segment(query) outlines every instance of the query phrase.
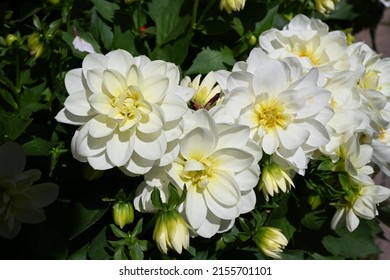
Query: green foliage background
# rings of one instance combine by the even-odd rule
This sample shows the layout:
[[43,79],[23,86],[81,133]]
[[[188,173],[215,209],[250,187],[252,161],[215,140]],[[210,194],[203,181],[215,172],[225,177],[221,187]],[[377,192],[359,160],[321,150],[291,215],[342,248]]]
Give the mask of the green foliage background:
[[[20,234],[13,240],[0,239],[0,259],[140,259],[145,258],[222,259],[262,259],[266,258],[249,238],[258,224],[280,227],[290,243],[282,255],[283,259],[343,259],[374,258],[380,251],[373,238],[381,233],[377,220],[362,221],[357,230],[351,233],[344,229],[332,231],[329,224],[334,211],[333,207],[321,207],[312,211],[307,201],[314,179],[309,177],[297,182],[293,192],[277,196],[267,204],[261,194],[258,198],[260,206],[252,213],[240,217],[231,231],[206,239],[199,238],[191,239],[191,249],[181,255],[171,252],[167,255],[161,255],[151,238],[154,222],[154,215],[136,213],[134,223],[120,230],[113,224],[111,206],[122,189],[131,200],[141,178],[129,178],[116,169],[103,172],[96,171],[72,158],[69,144],[76,128],[55,122],[54,117],[61,108],[67,95],[64,85],[65,74],[71,69],[81,67],[81,63],[86,54],[75,49],[72,44],[75,33],[92,44],[97,52],[105,53],[120,48],[128,51],[135,56],[142,55],[175,63],[181,68],[183,75],[205,74],[212,70],[230,69],[236,61],[242,60],[257,43],[258,35],[272,27],[281,28],[295,15],[301,13],[319,18],[327,22],[331,28],[356,32],[363,28],[375,29],[384,8],[377,0],[342,0],[335,11],[327,17],[314,10],[313,1],[301,0],[248,0],[243,11],[229,14],[218,9],[219,1],[213,0],[126,0],[30,0],[22,1],[9,0],[0,2],[0,144],[10,141],[15,141],[22,145],[28,156],[26,169],[35,168],[42,170],[41,182],[52,181],[61,186],[58,201],[45,209],[47,222],[36,225],[23,225]],[[44,49],[39,58],[32,55],[28,46],[28,39],[33,33],[38,34],[40,44]],[[384,205],[382,221],[389,223],[388,210]]]

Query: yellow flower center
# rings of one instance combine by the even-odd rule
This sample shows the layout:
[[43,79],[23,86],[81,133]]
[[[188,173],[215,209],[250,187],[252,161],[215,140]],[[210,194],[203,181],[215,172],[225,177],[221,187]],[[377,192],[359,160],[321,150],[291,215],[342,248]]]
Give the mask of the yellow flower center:
[[288,116],[285,112],[285,107],[276,100],[272,100],[268,101],[261,101],[256,104],[254,108],[254,114],[255,122],[267,132],[274,129],[278,127],[285,129],[291,121],[292,116]]
[[111,99],[111,104],[112,108],[108,114],[109,117],[119,121],[119,126],[121,131],[128,129],[139,123],[142,118],[144,114],[149,114],[152,110],[151,106],[144,99],[142,94],[138,88],[133,86],[130,86],[120,95]]
[[367,71],[362,79],[358,81],[358,87],[362,88],[363,89],[372,89],[380,91],[381,90],[381,86],[379,84],[379,72],[374,70],[371,70]]
[[191,163],[191,167],[187,167],[189,166],[189,161],[186,161],[183,171],[182,175],[183,181],[187,182],[191,182],[192,185],[197,187],[198,191],[203,190],[208,185],[209,179],[212,175],[212,166],[211,162],[207,159],[201,160],[203,161],[190,160],[192,164]]
[[307,44],[295,43],[294,44],[291,51],[295,54],[300,57],[306,57],[310,59],[313,65],[319,65],[320,63],[321,57],[322,56],[317,53],[316,54],[316,49],[318,52],[318,48],[315,48],[312,43],[308,42]]

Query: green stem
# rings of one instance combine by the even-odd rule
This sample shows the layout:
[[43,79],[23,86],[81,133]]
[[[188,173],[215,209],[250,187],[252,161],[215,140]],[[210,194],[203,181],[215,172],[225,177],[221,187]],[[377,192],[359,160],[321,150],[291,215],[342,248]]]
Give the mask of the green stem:
[[193,6],[192,19],[192,28],[195,29],[196,29],[197,23],[196,21],[197,17],[197,13],[199,4],[199,0],[194,0]]
[[206,7],[203,11],[198,21],[197,25],[200,25],[203,21],[208,12],[212,6],[213,6],[216,1],[217,0],[212,0],[208,1],[208,3]]

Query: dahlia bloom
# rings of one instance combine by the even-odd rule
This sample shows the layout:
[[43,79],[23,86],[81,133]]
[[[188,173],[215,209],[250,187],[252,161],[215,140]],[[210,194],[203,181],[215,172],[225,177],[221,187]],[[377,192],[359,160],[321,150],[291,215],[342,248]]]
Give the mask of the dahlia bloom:
[[20,232],[22,223],[35,224],[43,222],[46,218],[42,208],[51,204],[58,197],[59,187],[53,183],[44,183],[32,185],[35,181],[39,180],[41,175],[40,171],[35,169],[23,171],[26,163],[26,156],[21,146],[13,142],[9,142],[0,146],[0,236],[5,238],[12,239]]
[[308,71],[314,67],[318,68],[321,74],[324,73],[327,75],[337,70],[344,70],[349,68],[349,62],[347,52],[347,40],[345,34],[341,31],[333,31],[329,32],[329,28],[325,23],[318,19],[310,18],[301,14],[296,16],[281,30],[273,28],[263,33],[259,38],[260,47],[272,58],[283,59],[287,57],[296,57],[302,65],[305,71]]
[[90,54],[85,57],[81,68],[72,70],[66,74],[65,83],[69,95],[64,103],[65,107],[56,116],[56,121],[80,126],[73,136],[71,149],[74,157],[80,161],[89,163],[94,169],[103,170],[118,167],[130,176],[144,174],[154,166],[163,166],[169,164],[172,157],[176,157],[178,138],[182,132],[182,116],[189,110],[186,103],[193,93],[192,89],[179,86],[179,68],[173,64],[162,61],[152,61],[144,56],[134,57],[129,53],[123,50],[115,50],[106,55],[98,54]]
[[368,219],[366,220],[374,219],[378,215],[377,204],[382,202],[389,198],[390,194],[390,189],[382,186],[376,185],[371,179],[371,183],[364,182],[364,186],[360,181],[355,181],[356,185],[357,191],[348,195],[342,203],[336,205],[337,210],[336,211],[331,222],[331,228],[335,229],[344,223],[350,232],[354,231],[358,227],[359,223],[359,218]]
[[275,153],[302,175],[307,166],[310,153],[330,141],[325,125],[332,113],[328,106],[331,94],[323,88],[317,86],[318,78],[318,71],[314,68],[307,74],[303,76],[301,65],[294,59],[288,59],[284,61],[268,58],[260,48],[252,50],[246,62],[238,62],[231,73],[222,72],[217,78],[225,93],[224,97],[219,107],[212,110],[218,122],[228,122],[248,126],[250,130],[250,136],[262,149],[266,154],[271,155]]
[[210,117],[206,110],[202,109],[194,113],[197,126],[187,133],[181,141],[179,154],[172,164],[165,168],[154,168],[150,171],[153,175],[146,174],[144,183],[139,186],[134,203],[137,210],[152,212],[156,210],[151,207],[150,196],[154,186],[161,190],[162,200],[166,201],[168,184],[172,184],[181,192],[187,187],[186,199],[178,209],[196,234],[208,238],[219,232],[224,232],[231,228],[236,218],[241,214],[253,210],[256,200],[253,188],[257,185],[260,173],[260,169],[258,163],[261,158],[262,154],[258,146],[249,139],[249,131],[247,127],[238,125],[218,124]]

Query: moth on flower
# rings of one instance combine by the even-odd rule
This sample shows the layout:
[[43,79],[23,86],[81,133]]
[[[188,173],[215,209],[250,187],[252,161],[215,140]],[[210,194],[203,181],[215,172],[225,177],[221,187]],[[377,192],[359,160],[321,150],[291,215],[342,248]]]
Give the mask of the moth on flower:
[[211,71],[201,80],[202,76],[199,74],[191,81],[189,77],[187,76],[181,81],[181,85],[189,87],[194,89],[195,93],[192,98],[190,102],[193,108],[193,109],[197,110],[202,108],[209,109],[219,103],[221,95],[221,87],[216,83],[216,79],[213,71]]

